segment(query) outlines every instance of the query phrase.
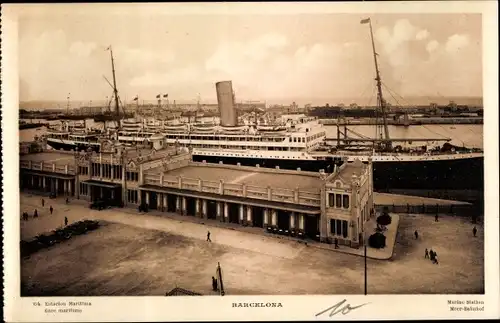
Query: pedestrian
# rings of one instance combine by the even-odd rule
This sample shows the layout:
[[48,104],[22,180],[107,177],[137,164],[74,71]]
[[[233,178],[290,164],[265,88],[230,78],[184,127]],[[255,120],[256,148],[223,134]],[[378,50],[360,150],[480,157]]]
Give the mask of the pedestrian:
[[438,222],[439,221],[439,217],[437,213],[435,216],[435,222]]
[[431,248],[429,252],[430,260],[433,261],[434,259],[434,252]]
[[68,219],[65,215],[64,222],[66,227],[68,224]]
[[477,231],[477,229],[475,225],[473,228],[473,233],[474,237],[476,237]]
[[418,232],[419,231],[415,230],[414,235],[415,235],[415,239],[418,239]]
[[67,196],[66,200],[66,204],[69,204],[69,198]]
[[335,249],[338,249],[339,248],[338,244],[338,240],[336,237],[334,241]]
[[210,231],[208,231],[207,234],[207,242],[211,242],[210,235]]
[[44,200],[43,197],[41,201],[42,207],[44,207],[45,200],[44,202]]
[[50,210],[50,214],[54,213],[53,212],[53,208],[51,205],[49,209]]
[[34,211],[34,216],[32,217],[37,218],[38,217],[38,213],[36,209]]
[[438,263],[437,258],[437,254],[434,250],[433,253],[433,258],[432,259],[434,264],[437,264]]
[[429,252],[427,248],[425,250],[425,259],[429,259]]
[[436,254],[434,257],[434,259],[433,263],[435,264],[439,264],[438,259]]

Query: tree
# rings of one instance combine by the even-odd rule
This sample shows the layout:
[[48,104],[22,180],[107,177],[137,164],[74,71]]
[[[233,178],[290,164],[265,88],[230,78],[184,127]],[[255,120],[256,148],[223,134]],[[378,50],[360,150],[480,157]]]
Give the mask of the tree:
[[389,210],[387,206],[384,206],[382,213],[382,215],[378,216],[376,220],[377,222],[377,228],[381,229],[380,230],[380,231],[384,231],[386,230],[386,226],[391,224],[392,223],[392,219],[388,212]]
[[378,249],[383,248],[386,246],[386,238],[382,233],[376,232],[370,236],[368,240],[369,245],[370,247]]
[[392,219],[390,215],[386,213],[383,214],[377,217],[377,224],[379,225],[386,226],[391,224],[392,223]]

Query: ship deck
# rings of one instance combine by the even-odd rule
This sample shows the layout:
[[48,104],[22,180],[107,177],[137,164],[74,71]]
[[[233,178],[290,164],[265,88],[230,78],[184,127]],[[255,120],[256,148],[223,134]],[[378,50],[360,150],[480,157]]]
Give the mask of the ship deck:
[[29,154],[20,156],[20,160],[23,161],[41,162],[48,163],[54,163],[57,165],[65,165],[74,163],[74,155],[71,153],[64,153],[53,151],[55,152],[51,152],[33,153]]
[[308,191],[316,191],[320,189],[322,181],[319,177],[307,175],[293,174],[288,174],[234,169],[233,168],[194,166],[187,166],[164,173],[167,176],[181,176],[187,178],[199,178],[208,181],[217,181],[222,180],[226,183],[238,184],[242,184],[265,187],[269,186],[287,189],[293,189],[297,188]]

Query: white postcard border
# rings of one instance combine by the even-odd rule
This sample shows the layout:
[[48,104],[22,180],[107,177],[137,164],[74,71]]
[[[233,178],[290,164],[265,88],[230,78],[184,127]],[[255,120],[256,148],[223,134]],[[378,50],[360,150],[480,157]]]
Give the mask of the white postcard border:
[[[484,137],[485,141],[485,295],[401,295],[261,296],[187,297],[26,297],[20,298],[19,232],[18,157],[18,137],[17,16],[24,5],[2,5],[2,142],[3,176],[4,292],[5,297],[4,318],[8,322],[19,321],[47,322],[62,321],[161,321],[238,320],[281,320],[418,319],[436,319],[499,318],[499,256],[498,169],[498,54],[497,3],[493,1],[485,2],[457,2],[445,1],[440,2],[329,3],[258,4],[254,3],[226,4],[189,4],[169,5],[168,12],[172,14],[200,13],[205,14],[221,13],[225,14],[250,13],[274,13],[287,14],[329,12],[368,13],[400,13],[477,12],[483,14],[483,71],[484,105],[491,108],[485,109]],[[44,307],[45,301],[58,302],[90,302],[91,306],[80,306],[83,313],[45,314]],[[448,300],[476,300],[484,302],[485,312],[449,312]],[[316,314],[345,299],[352,306],[370,303],[345,315],[340,313],[330,318],[329,313],[316,317]],[[60,5],[32,5],[26,12],[37,10],[66,10]],[[164,11],[160,4],[141,4],[141,13]],[[112,4],[76,5],[83,12],[90,12],[99,6],[108,11]],[[114,9],[125,14],[137,9],[138,4],[121,4]],[[253,307],[235,307],[234,303],[259,304]]]

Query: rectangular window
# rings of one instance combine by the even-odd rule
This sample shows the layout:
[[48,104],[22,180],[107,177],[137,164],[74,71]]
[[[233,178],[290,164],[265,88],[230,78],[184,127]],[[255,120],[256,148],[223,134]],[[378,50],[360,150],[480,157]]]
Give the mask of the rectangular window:
[[334,195],[333,193],[329,193],[328,195],[329,199],[329,207],[334,207],[335,205]]
[[343,195],[343,208],[348,209],[349,207],[349,195]]
[[336,220],[336,234],[340,236],[342,232],[341,233],[341,229],[342,221],[340,220]]
[[138,194],[136,190],[128,190],[128,202],[133,203],[137,203],[138,201]]
[[342,229],[343,237],[346,238],[348,237],[348,222],[344,220],[343,222],[342,220]]
[[330,233],[334,235],[335,235],[335,219],[331,219],[330,222]]
[[342,207],[341,202],[342,204],[342,195],[340,194],[335,194],[336,201],[335,206],[335,207],[340,208]]

